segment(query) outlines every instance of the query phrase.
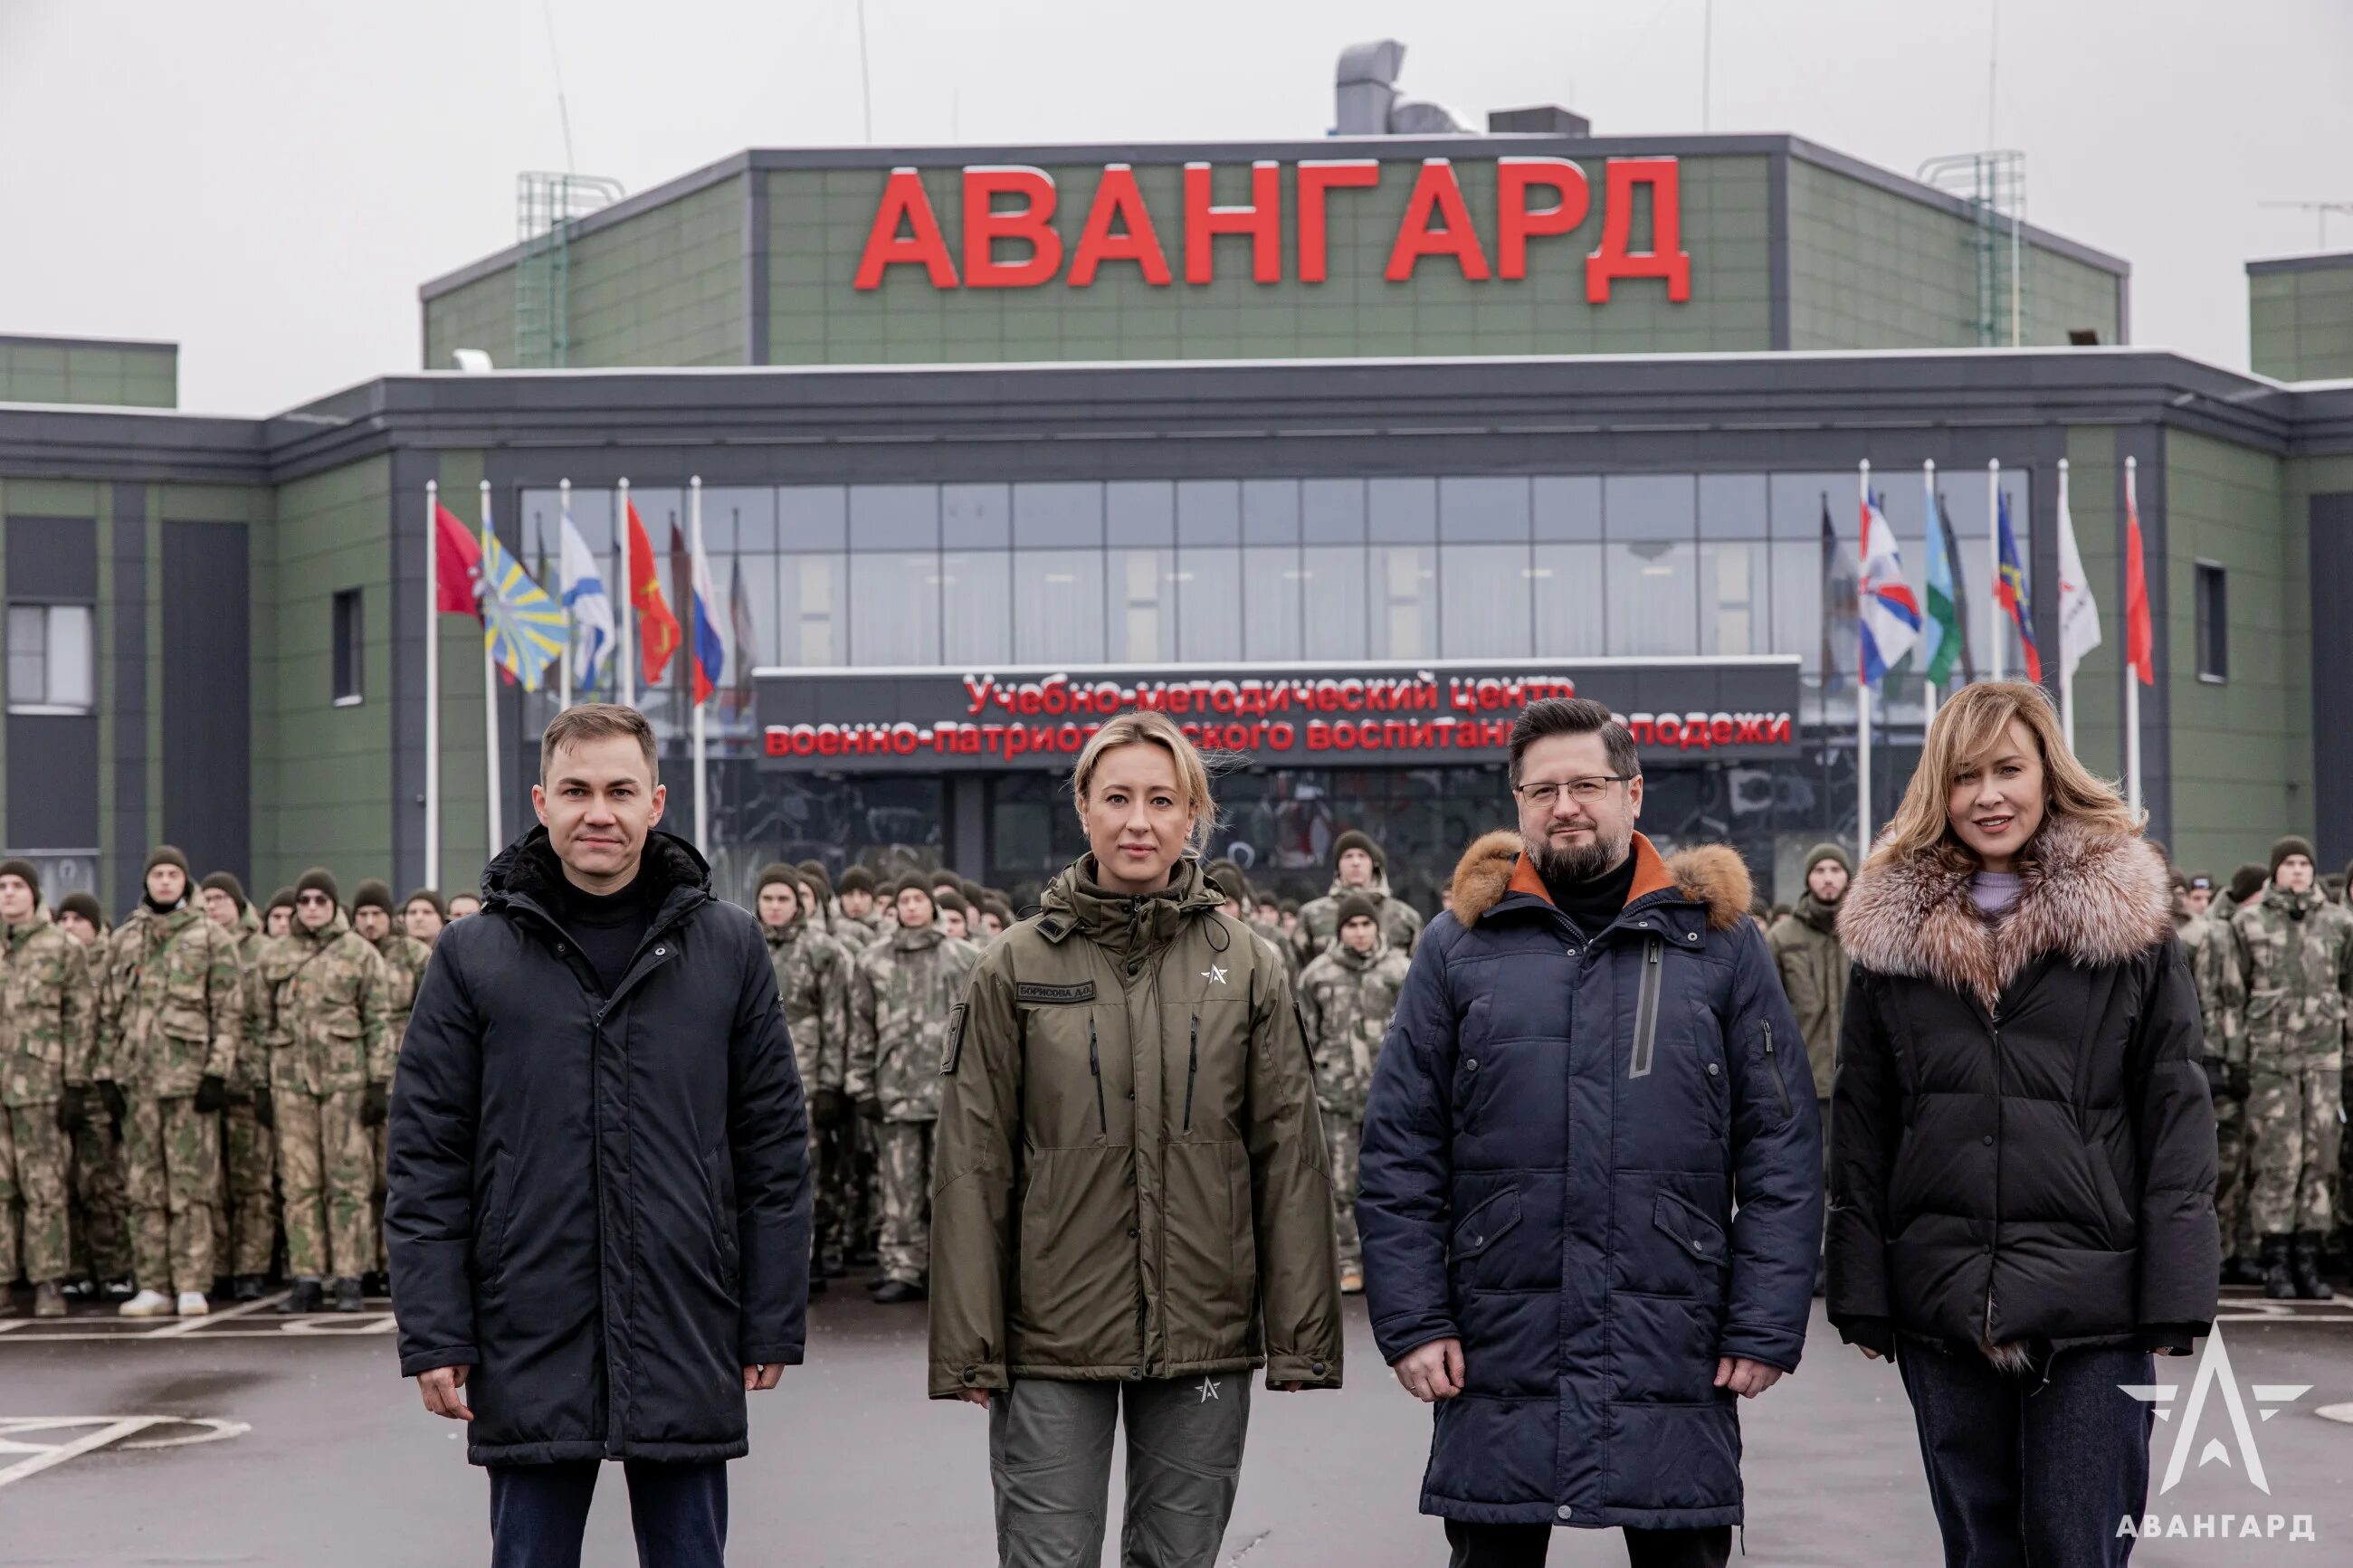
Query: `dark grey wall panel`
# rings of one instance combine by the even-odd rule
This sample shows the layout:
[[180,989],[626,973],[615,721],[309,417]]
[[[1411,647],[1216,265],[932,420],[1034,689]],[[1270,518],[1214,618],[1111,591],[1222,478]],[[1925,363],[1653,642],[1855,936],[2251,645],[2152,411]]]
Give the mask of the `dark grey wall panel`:
[[248,577],[248,535],[244,524],[164,521],[162,529],[163,583],[161,687],[164,764],[163,834],[186,854],[196,875],[225,868],[248,880],[250,873],[250,624]]
[[92,519],[11,516],[6,524],[7,587],[11,599],[60,602],[95,602],[98,596],[98,562],[96,523]]
[[2309,552],[2312,605],[2311,656],[2316,846],[2324,868],[2341,867],[2353,854],[2353,622],[2342,611],[2353,599],[2353,491],[2315,495],[2309,502]]
[[153,573],[146,545],[146,486],[135,484],[115,485],[112,531],[114,636],[110,651],[113,659],[113,702],[108,718],[113,742],[112,778],[100,784],[111,814],[113,852],[111,873],[101,868],[102,886],[111,887],[112,910],[127,910],[142,896],[142,866],[149,837],[147,774],[149,763],[148,608]]
[[95,850],[100,843],[98,752],[99,721],[94,716],[10,715],[6,721],[7,844],[11,848],[24,850],[52,849]]

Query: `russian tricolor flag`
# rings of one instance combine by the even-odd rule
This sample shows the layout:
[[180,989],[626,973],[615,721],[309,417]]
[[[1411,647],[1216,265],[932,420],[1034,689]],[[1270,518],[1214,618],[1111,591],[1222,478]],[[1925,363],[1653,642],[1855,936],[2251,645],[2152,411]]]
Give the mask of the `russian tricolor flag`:
[[717,599],[698,529],[692,568],[691,646],[693,667],[692,705],[699,707],[717,690],[723,678],[726,656],[725,644],[713,613]]

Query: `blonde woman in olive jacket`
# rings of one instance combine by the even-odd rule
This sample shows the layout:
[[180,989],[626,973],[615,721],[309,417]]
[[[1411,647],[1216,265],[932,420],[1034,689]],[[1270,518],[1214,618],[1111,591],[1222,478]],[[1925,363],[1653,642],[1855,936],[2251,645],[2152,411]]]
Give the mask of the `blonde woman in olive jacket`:
[[1282,958],[1219,909],[1224,898],[1187,852],[1214,812],[1200,756],[1164,715],[1136,713],[1106,723],[1077,763],[1072,786],[1093,850],[1053,880],[1037,916],[1015,924],[987,952],[950,1030],[935,1163],[930,1394],[987,1405],[1000,1563],[1023,1568],[1100,1563],[1114,1422],[1124,1415],[1129,1441],[1123,1561],[1161,1568],[1215,1563],[1238,1483],[1253,1368],[1279,1391],[1339,1385],[1342,1351],[1331,1182],[1309,1064]]

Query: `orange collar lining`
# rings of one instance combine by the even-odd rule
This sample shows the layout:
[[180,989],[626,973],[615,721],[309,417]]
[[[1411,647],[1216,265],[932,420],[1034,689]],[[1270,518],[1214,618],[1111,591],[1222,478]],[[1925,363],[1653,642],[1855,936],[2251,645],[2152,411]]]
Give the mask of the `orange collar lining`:
[[[1662,858],[1646,836],[1638,832],[1632,836],[1632,853],[1637,865],[1628,900],[1629,904],[1651,894],[1673,888],[1674,883]],[[1517,858],[1508,887],[1511,891],[1530,894],[1549,905],[1553,902],[1541,876],[1534,868],[1531,858],[1524,851]]]

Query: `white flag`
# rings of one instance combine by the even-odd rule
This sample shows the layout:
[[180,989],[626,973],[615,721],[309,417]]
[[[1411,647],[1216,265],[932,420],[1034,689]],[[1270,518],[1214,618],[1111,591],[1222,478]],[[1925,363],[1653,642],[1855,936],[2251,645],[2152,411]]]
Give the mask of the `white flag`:
[[575,681],[584,692],[605,687],[610,675],[604,668],[610,659],[616,631],[612,605],[596,560],[570,516],[567,504],[561,521],[561,597],[571,619],[571,649]]
[[2059,587],[2058,612],[2060,653],[2063,673],[2070,680],[2084,657],[2102,643],[2100,616],[2078,548],[2066,487],[2063,478],[2059,497]]

